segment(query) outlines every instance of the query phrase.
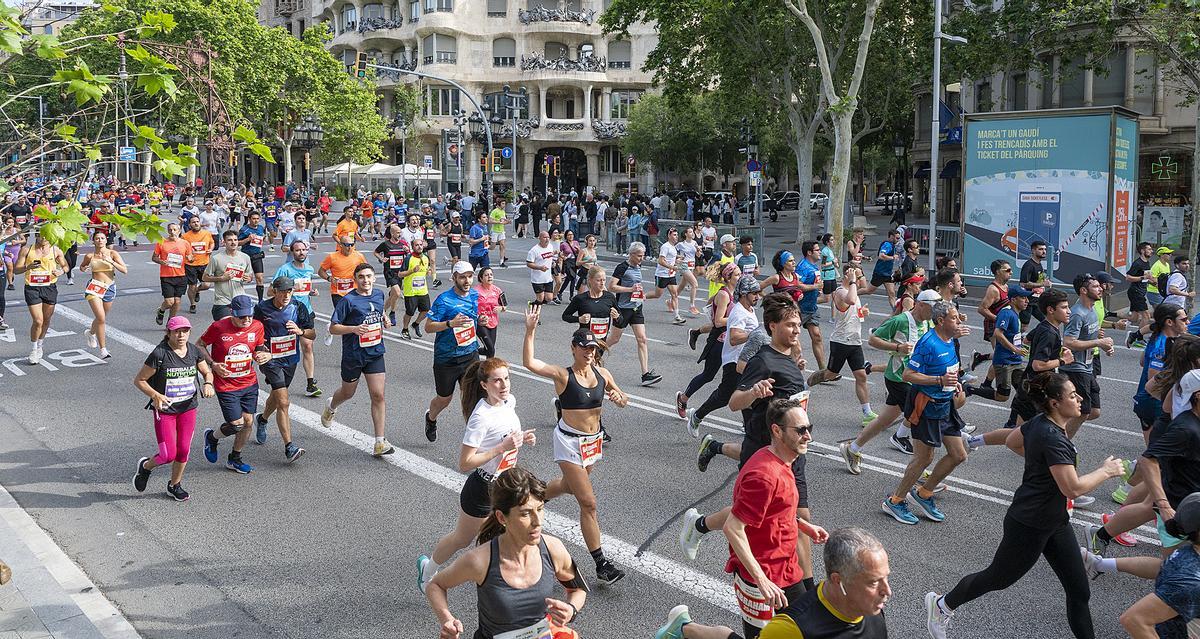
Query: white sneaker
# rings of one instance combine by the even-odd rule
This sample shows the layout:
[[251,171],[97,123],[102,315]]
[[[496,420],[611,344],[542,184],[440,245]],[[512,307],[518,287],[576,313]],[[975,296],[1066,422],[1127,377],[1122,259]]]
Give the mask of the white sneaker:
[[332,396],[327,398],[325,407],[321,415],[321,422],[322,426],[327,428],[331,427],[333,419],[336,413],[336,412],[332,407]]
[[329,346],[332,344],[334,336],[330,333],[331,334],[327,334],[324,340],[324,344],[325,346]]
[[89,348],[98,348],[98,340],[95,334],[89,329],[85,331],[85,335],[87,342]]
[[1094,497],[1087,495],[1083,495],[1078,497],[1074,498],[1073,503],[1074,507],[1078,508],[1091,506],[1096,501]]
[[31,350],[28,360],[30,365],[37,365],[40,361],[42,355],[42,351],[35,345]]
[[418,577],[418,587],[423,594],[426,590],[428,585],[436,573],[436,570],[430,572],[428,569],[432,561],[428,556],[422,555],[417,559]]
[[1092,580],[1096,579],[1103,574],[1098,568],[1099,564],[1103,557],[1091,552],[1086,546],[1081,546],[1080,550],[1085,569]]
[[941,597],[935,592],[930,592],[925,595],[924,602],[927,614],[927,629],[930,635],[934,639],[946,639],[952,616],[953,613],[945,613],[937,603]]
[[111,358],[111,353],[105,348],[101,348],[99,351],[99,355],[100,359],[107,359]]
[[703,536],[695,527],[696,521],[702,517],[697,508],[689,508],[684,514],[682,518],[681,527],[679,535],[679,542],[682,550],[687,558],[691,560],[695,560],[698,554],[698,548]]
[[686,412],[687,420],[687,427],[689,432],[693,438],[699,438],[700,428],[700,419],[698,418],[696,413],[697,409],[693,408],[689,408]]

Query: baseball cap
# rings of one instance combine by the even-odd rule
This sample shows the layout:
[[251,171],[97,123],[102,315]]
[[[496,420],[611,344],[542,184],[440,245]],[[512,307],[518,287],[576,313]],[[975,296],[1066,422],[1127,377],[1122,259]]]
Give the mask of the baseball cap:
[[1105,285],[1109,284],[1113,282],[1113,279],[1107,272],[1101,271],[1094,275],[1095,278],[1100,284]]
[[1189,398],[1195,393],[1200,391],[1200,370],[1191,370],[1182,377],[1179,382],[1181,397]]
[[255,303],[249,296],[243,295],[239,295],[232,298],[231,303],[231,307],[232,315],[236,317],[248,317],[253,315]]
[[271,288],[275,291],[289,291],[293,289],[295,284],[293,278],[284,275],[280,275],[274,279],[271,284]]
[[1183,533],[1190,535],[1200,530],[1200,492],[1193,492],[1182,500],[1176,510],[1176,514],[1174,520]]
[[1174,253],[1174,249],[1167,246],[1161,246],[1156,250],[1157,255],[1161,255]]
[[191,325],[190,320],[186,317],[178,315],[171,317],[167,322],[166,327],[168,331],[173,331],[185,328],[191,329]]
[[1007,289],[1007,295],[1009,298],[1024,297],[1031,297],[1032,293],[1031,291],[1017,284],[1010,284]]
[[727,242],[737,242],[737,238],[731,234],[723,234],[720,239],[720,243],[723,244]]
[[590,348],[594,348],[599,346],[594,334],[592,333],[590,328],[574,331],[571,342],[573,346],[576,346]]
[[455,263],[451,273],[456,274],[472,273],[474,272],[471,266],[467,261],[460,260]]
[[735,287],[735,297],[740,297],[744,295],[761,291],[761,286],[758,280],[753,275],[747,274],[741,276],[738,280]]
[[927,289],[920,292],[917,298],[917,302],[935,303],[943,301],[941,295],[932,289]]

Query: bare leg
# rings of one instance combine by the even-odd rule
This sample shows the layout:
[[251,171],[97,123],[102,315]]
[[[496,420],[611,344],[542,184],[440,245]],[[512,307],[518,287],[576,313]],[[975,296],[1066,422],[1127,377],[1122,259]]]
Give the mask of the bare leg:
[[812,345],[812,349],[817,365],[817,370],[822,370],[826,368],[826,362],[823,341],[819,325],[814,324],[807,327]]
[[910,490],[916,483],[921,474],[931,462],[933,457],[933,449],[923,442],[913,439],[914,455],[906,467],[903,475],[892,496],[892,500],[895,504],[903,501]]
[[638,357],[641,368],[643,374],[648,373],[650,369],[649,364],[648,348],[645,330],[645,325],[639,324],[634,324],[632,328],[637,344]]
[[967,454],[963,440],[961,436],[945,437],[942,442],[947,452],[933,468],[930,475],[925,481],[922,490],[932,493],[934,489],[943,480],[960,464],[966,459]]
[[181,482],[187,462],[172,462],[172,467],[171,471],[170,484],[177,485]]
[[[601,534],[598,520],[596,500],[590,480],[591,466],[586,469],[572,463],[559,461],[558,464],[562,473],[559,491],[571,493],[576,499],[580,509],[580,526],[588,552],[601,548]],[[546,497],[550,498],[549,488]]]
[[430,402],[428,410],[430,419],[437,421],[436,420],[440,414],[451,402],[452,396],[443,397],[439,396],[435,396]]
[[430,557],[435,564],[442,564],[446,562],[457,552],[471,545],[478,533],[485,519],[473,517],[464,513],[460,512],[455,528],[439,539]]
[[358,381],[351,382],[343,382],[336,392],[334,392],[330,402],[330,407],[335,409],[340,405],[354,396],[356,392]]
[[892,425],[900,416],[901,411],[899,406],[885,405],[882,411],[878,412],[878,417],[867,425],[860,433],[855,442],[860,448],[865,446],[870,440],[877,436],[884,430]]
[[386,401],[385,396],[385,373],[369,373],[364,375],[366,379],[371,401],[371,412],[374,435],[377,439],[385,436]]

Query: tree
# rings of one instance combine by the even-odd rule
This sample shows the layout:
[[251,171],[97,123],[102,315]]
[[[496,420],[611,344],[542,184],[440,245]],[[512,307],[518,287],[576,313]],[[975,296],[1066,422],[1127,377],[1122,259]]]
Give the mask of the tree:
[[721,115],[721,105],[718,97],[712,94],[690,95],[646,95],[633,107],[628,123],[627,134],[622,143],[623,151],[659,169],[682,173],[690,173],[705,168],[732,168],[737,158],[736,132],[721,124],[730,121]]

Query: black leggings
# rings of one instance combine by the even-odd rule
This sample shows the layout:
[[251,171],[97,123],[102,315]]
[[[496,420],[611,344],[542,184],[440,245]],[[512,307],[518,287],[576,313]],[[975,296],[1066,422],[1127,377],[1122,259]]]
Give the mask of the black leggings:
[[703,370],[690,381],[684,392],[689,399],[705,385],[713,380],[721,368],[721,345],[717,338],[724,330],[713,326],[703,350],[704,355],[702,359],[704,366]]
[[7,277],[7,271],[0,271],[0,319],[3,319],[6,312],[6,301]]
[[564,261],[562,270],[563,278],[562,283],[556,294],[556,298],[560,299],[565,291],[570,291],[568,297],[573,297],[576,291],[577,277],[576,275],[577,269],[574,261]]
[[65,258],[68,265],[67,274],[70,279],[72,276],[72,271],[76,268],[78,256],[78,244],[72,244],[65,254]]
[[740,375],[737,370],[737,361],[722,365],[721,371],[722,376],[718,386],[697,411],[696,415],[698,419],[702,419],[712,412],[728,405],[730,399],[737,386]]
[[1044,556],[1058,578],[1066,593],[1067,620],[1076,639],[1094,639],[1095,635],[1089,605],[1090,592],[1088,580],[1079,549],[1079,545],[1071,525],[1066,523],[1050,531],[1029,527],[1006,515],[1003,524],[1003,537],[991,563],[985,570],[964,577],[952,591],[945,595],[945,604],[953,610],[989,592],[1006,589],[1014,584],[1031,570],[1040,555]]

